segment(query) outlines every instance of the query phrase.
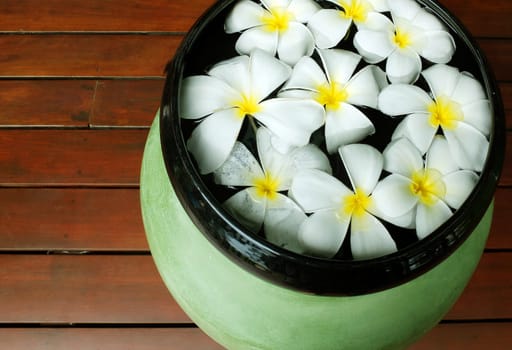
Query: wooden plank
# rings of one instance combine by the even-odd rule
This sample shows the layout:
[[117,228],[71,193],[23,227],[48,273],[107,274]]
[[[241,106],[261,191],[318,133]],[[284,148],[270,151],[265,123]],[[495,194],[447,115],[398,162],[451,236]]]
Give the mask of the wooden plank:
[[[99,255],[16,255],[2,254],[0,258],[0,286],[0,309],[2,313],[1,323],[47,323],[51,324],[66,323],[186,323],[190,322],[168,293],[156,271],[151,256]],[[452,320],[467,319],[512,319],[512,253],[486,253],[468,287],[446,319]]]
[[208,337],[199,328],[136,328],[129,327],[125,328],[14,328],[0,329],[0,333],[3,348],[14,350],[22,350],[26,349],[37,350],[88,350],[92,349],[113,350],[125,349],[136,350],[159,350],[163,349],[182,350],[219,350],[224,349]]
[[512,184],[512,152],[509,150],[512,150],[512,133],[508,132],[507,135],[505,155],[504,163],[502,172],[500,180],[500,184],[504,186],[511,186]]
[[510,224],[508,221],[509,216],[512,211],[512,201],[510,200],[512,197],[512,188],[508,187],[507,188],[501,187],[497,189],[495,196],[495,203],[492,227],[486,247],[492,249],[512,249],[512,237]]
[[131,77],[162,76],[167,62],[171,59],[183,37],[174,35],[95,35],[91,34],[67,35],[0,35],[0,50],[5,53],[0,61],[0,76],[50,76],[54,77],[127,76]]
[[490,66],[494,72],[495,76],[498,81],[508,81],[512,80],[512,72],[509,67],[512,60],[512,40],[492,39],[483,39],[478,41],[478,43],[488,60]]
[[409,350],[450,350],[459,349],[470,350],[493,349],[505,349],[508,345],[512,344],[512,322],[501,323],[493,322],[482,323],[459,323],[441,324],[437,326],[414,345],[409,348]]
[[60,80],[0,80],[0,104],[2,108],[0,112],[0,126],[60,126],[87,127],[89,123],[89,115],[93,99],[95,83],[91,81]]
[[143,149],[147,135],[148,129],[108,130],[29,130],[5,129],[0,131],[0,184],[7,185],[24,185],[28,184],[64,186],[75,185],[125,185],[136,186],[138,182]]
[[98,81],[93,109],[91,115],[90,124],[94,127],[98,126],[102,127],[107,126],[121,127],[128,126],[150,126],[160,105],[163,91],[164,80],[105,80]]
[[139,189],[86,189],[66,188],[62,189],[48,188],[2,188],[0,192],[0,250],[7,251],[21,250],[42,251],[127,251],[148,251],[142,221],[139,200]]

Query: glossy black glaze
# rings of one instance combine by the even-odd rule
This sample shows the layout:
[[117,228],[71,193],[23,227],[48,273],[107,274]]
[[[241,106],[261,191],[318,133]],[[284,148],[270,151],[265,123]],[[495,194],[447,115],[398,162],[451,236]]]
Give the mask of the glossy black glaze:
[[[218,25],[235,0],[218,1],[196,22],[167,68],[167,77],[162,100],[160,123],[162,149],[170,181],[187,213],[198,228],[214,245],[240,266],[273,283],[305,292],[335,295],[355,295],[368,293],[392,287],[408,281],[424,273],[448,257],[468,236],[480,221],[492,200],[501,170],[504,157],[505,141],[505,123],[502,103],[496,83],[485,59],[475,42],[459,22],[440,5],[430,0],[418,1],[429,8],[441,18],[468,48],[469,60],[479,68],[478,74],[491,101],[495,118],[493,131],[490,141],[490,153],[484,170],[477,186],[464,205],[444,224],[427,238],[412,244],[393,254],[371,260],[355,261],[315,258],[296,254],[270,244],[263,238],[245,231],[222,207],[220,202],[214,197],[199,175],[187,150],[178,109],[178,99],[181,80],[189,65],[206,66],[225,58],[224,48],[214,39],[215,31],[210,28],[211,23],[216,21]],[[198,45],[206,45],[211,57],[206,57],[196,51]]]

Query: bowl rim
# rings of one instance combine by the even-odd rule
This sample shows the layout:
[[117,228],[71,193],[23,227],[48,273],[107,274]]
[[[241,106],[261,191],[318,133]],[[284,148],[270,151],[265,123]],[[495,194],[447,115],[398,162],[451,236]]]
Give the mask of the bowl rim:
[[489,151],[485,165],[475,188],[462,206],[456,210],[451,218],[427,237],[391,254],[367,260],[342,260],[319,258],[298,254],[272,244],[263,238],[248,232],[225,210],[203,182],[188,152],[181,128],[178,99],[186,58],[198,36],[203,32],[210,22],[237,0],[221,0],[212,5],[196,22],[187,35],[166,68],[166,78],[160,111],[160,137],[167,174],[181,204],[203,235],[229,258],[248,271],[278,285],[309,293],[333,295],[358,295],[374,292],[402,284],[430,270],[449,256],[474,230],[490,205],[500,176],[505,154],[505,121],[503,104],[494,75],[484,55],[475,40],[459,20],[444,7],[433,0],[415,0],[430,9],[458,36],[471,52],[482,76],[482,83],[490,101],[494,117],[493,128],[489,141]]

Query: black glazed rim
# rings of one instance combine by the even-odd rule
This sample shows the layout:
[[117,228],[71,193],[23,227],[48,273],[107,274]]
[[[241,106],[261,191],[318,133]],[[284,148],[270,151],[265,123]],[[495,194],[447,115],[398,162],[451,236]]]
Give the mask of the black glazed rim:
[[493,107],[494,124],[490,139],[490,151],[477,186],[464,204],[448,221],[426,238],[410,245],[392,254],[370,260],[352,261],[317,258],[297,254],[271,244],[263,238],[247,232],[222,208],[221,204],[211,193],[202,180],[187,150],[178,111],[178,96],[186,59],[200,33],[207,29],[208,24],[236,0],[218,1],[202,15],[187,35],[166,70],[167,76],[163,94],[160,116],[161,143],[166,169],[173,187],[182,205],[193,222],[207,239],[233,261],[245,269],[273,283],[302,292],[330,295],[359,295],[386,289],[409,281],[431,269],[449,256],[473,231],[480,221],[491,202],[500,176],[505,150],[505,122],[502,102],[494,77],[484,56],[475,41],[459,21],[437,2],[430,0],[418,0],[421,4],[435,12],[468,47],[480,69],[483,85]]

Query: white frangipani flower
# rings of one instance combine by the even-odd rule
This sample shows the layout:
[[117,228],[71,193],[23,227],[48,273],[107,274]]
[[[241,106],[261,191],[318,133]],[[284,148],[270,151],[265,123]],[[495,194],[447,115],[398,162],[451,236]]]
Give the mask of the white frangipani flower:
[[290,197],[295,199],[305,212],[314,213],[304,221],[299,230],[299,240],[305,252],[312,255],[324,257],[333,257],[341,247],[350,225],[350,243],[352,254],[355,259],[365,259],[372,258],[395,252],[397,247],[384,225],[373,215],[373,200],[371,194],[377,184],[382,170],[383,162],[382,154],[372,147],[364,144],[353,144],[340,147],[339,152],[350,179],[352,190],[348,188],[338,179],[318,170],[302,170],[294,178],[289,193]]
[[432,14],[428,12],[413,0],[387,0],[393,21],[387,19],[387,24],[378,28],[361,28],[354,37],[354,46],[368,63],[377,63],[386,59],[386,72],[390,81],[394,83],[411,83],[416,81],[422,69],[421,57],[435,63],[449,63],[455,51],[455,43],[453,37],[445,28],[440,20]]
[[[452,209],[458,209],[466,199],[476,185],[478,178],[477,174],[469,170],[460,170],[454,161],[447,140],[439,134],[434,139],[424,161],[420,152],[407,138],[401,138],[391,142],[383,153],[384,157],[384,169],[392,174],[380,181],[373,192],[373,199],[375,204],[376,212],[380,214],[387,220],[397,225],[410,228],[415,227],[418,238],[422,239],[431,233],[452,216]],[[409,217],[409,222],[405,219]]]
[[190,76],[183,79],[180,100],[180,117],[186,119],[199,119],[204,118],[194,130],[187,144],[189,150],[194,156],[202,174],[213,172],[227,159],[237,138],[245,117],[253,117],[270,129],[275,134],[293,146],[301,146],[308,143],[312,132],[323,124],[324,113],[323,108],[313,101],[282,98],[265,99],[288,79],[292,68],[261,50],[256,50],[249,56],[240,56],[218,63],[209,70],[207,75]]
[[312,16],[308,23],[308,27],[315,38],[316,46],[322,49],[331,48],[337,45],[346,35],[352,23],[355,23],[358,29],[365,28],[377,29],[387,25],[388,20],[384,15],[380,13],[388,10],[387,4],[385,0],[326,0],[337,5],[341,9],[322,9]]
[[284,154],[277,151],[272,144],[272,135],[266,128],[260,127],[257,132],[257,148],[261,165],[243,143],[236,142],[231,155],[223,165],[214,172],[214,179],[217,184],[233,187],[246,187],[228,199],[224,204],[227,210],[245,227],[254,233],[260,232],[262,224],[267,240],[275,244],[296,252],[302,252],[298,242],[297,233],[300,225],[306,217],[301,208],[292,200],[280,192],[287,191],[291,184],[293,176],[301,169],[317,169],[330,173],[331,169],[328,159],[319,148],[311,144],[293,149],[288,153]]
[[288,64],[293,65],[303,56],[308,56],[312,54],[314,49],[314,39],[311,33],[304,24],[309,20],[311,16],[319,10],[320,6],[312,0],[261,0],[261,5],[249,0],[240,0],[234,7],[227,17],[225,23],[225,31],[229,33],[242,32],[235,45],[236,50],[241,54],[249,54],[256,48],[261,49],[273,55],[277,55],[280,59]]
[[328,153],[335,153],[341,145],[357,142],[374,133],[375,129],[373,124],[363,112],[354,106],[377,107],[380,87],[375,77],[377,66],[368,66],[354,74],[355,70],[360,62],[361,56],[346,50],[334,49],[318,50],[323,65],[322,69],[311,57],[305,57],[299,61],[293,70],[292,75],[280,92],[278,96],[307,99],[316,101],[325,108],[325,137]]
[[417,86],[401,84],[393,84],[382,90],[379,99],[379,109],[390,116],[408,115],[398,126],[393,135],[393,139],[406,137],[424,154],[430,146],[434,137],[440,128],[446,137],[455,161],[461,168],[470,170],[481,171],[487,156],[489,145],[488,137],[491,129],[492,120],[491,115],[491,106],[480,83],[471,76],[465,73],[460,73],[456,68],[444,65],[434,65],[421,73],[429,85],[433,98],[426,92]]

